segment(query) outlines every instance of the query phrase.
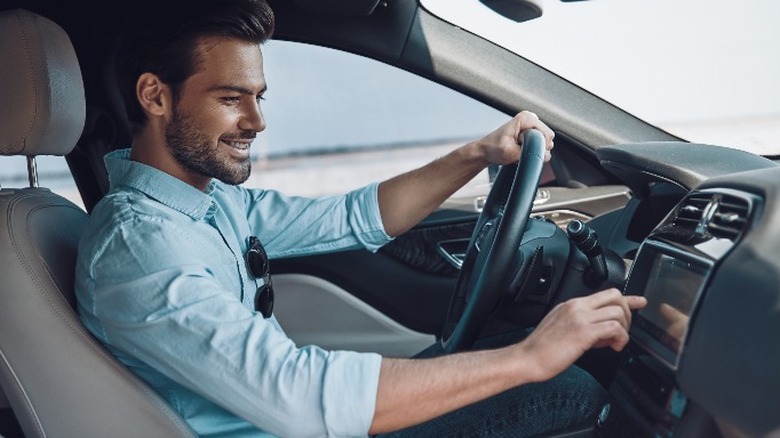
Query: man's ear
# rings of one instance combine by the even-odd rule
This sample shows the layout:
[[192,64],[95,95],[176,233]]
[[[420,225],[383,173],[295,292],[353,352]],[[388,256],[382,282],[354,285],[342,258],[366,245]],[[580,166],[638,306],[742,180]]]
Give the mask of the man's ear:
[[157,75],[148,72],[141,74],[136,84],[136,96],[143,110],[151,116],[163,117],[171,112],[172,108],[172,97],[169,86],[162,81]]

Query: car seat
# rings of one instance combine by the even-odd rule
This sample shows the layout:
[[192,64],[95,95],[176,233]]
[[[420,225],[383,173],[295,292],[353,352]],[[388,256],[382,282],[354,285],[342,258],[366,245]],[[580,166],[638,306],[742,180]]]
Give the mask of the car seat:
[[0,155],[28,157],[30,188],[0,188],[0,360],[0,386],[26,437],[194,437],[192,430],[157,394],[110,355],[83,327],[76,313],[73,287],[77,244],[88,218],[87,213],[71,202],[45,188],[37,187],[35,155],[67,155],[76,144],[84,126],[86,105],[80,68],[72,45],[64,30],[48,19],[23,9],[0,11]]

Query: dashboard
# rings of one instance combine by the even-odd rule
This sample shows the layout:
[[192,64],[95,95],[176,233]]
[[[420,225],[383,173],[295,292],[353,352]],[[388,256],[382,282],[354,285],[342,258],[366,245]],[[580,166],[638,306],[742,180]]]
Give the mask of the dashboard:
[[[777,206],[780,195],[780,168],[774,162],[731,150],[703,145],[661,145],[655,152],[645,144],[608,147],[598,151],[602,164],[620,176],[636,195],[636,203],[648,203],[660,186],[673,185],[684,195],[641,241],[635,242],[631,231],[643,209],[629,205],[613,225],[610,245],[630,254],[633,261],[625,284],[625,293],[646,296],[649,305],[634,314],[629,341],[609,390],[611,401],[603,407],[596,429],[597,436],[670,437],[766,436],[780,431],[780,222]],[[678,148],[670,161],[670,147]]]

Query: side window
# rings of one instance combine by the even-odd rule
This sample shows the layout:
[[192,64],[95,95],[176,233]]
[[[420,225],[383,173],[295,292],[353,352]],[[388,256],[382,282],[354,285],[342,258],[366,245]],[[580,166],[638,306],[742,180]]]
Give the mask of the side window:
[[[268,127],[253,145],[253,172],[246,186],[281,190],[288,194],[315,196],[342,193],[373,181],[379,181],[420,166],[471,140],[480,138],[508,120],[509,116],[446,87],[381,62],[328,48],[281,41],[270,41],[263,46],[264,67],[268,88],[262,107]],[[487,191],[489,176],[485,170],[465,190]]]
[[[48,188],[52,191],[68,199],[83,209],[84,205],[64,156],[40,156],[36,159],[39,186]],[[11,188],[28,187],[29,183],[26,158],[17,156],[0,157],[0,187]]]

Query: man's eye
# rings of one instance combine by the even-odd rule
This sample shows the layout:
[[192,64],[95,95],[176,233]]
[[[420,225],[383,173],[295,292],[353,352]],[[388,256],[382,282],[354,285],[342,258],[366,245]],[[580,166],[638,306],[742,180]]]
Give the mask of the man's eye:
[[222,101],[228,103],[237,103],[240,101],[240,97],[238,96],[225,96],[221,98]]
[[258,95],[257,94],[256,99],[257,102],[264,101],[266,100],[264,96],[262,95]]

